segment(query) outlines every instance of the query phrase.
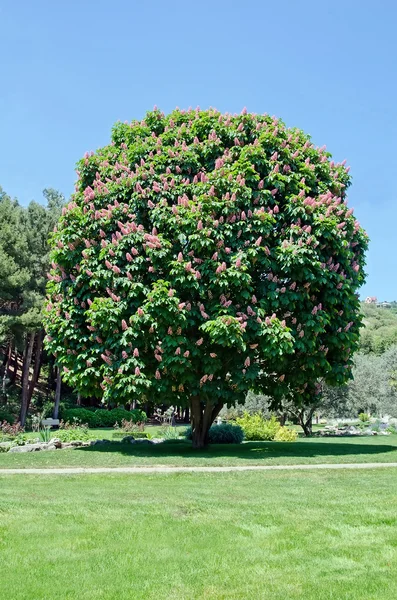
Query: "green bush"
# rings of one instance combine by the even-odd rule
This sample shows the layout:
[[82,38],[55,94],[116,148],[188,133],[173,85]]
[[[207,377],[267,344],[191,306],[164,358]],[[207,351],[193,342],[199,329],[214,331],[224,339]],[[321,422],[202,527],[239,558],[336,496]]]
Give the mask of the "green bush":
[[16,420],[14,416],[6,409],[4,408],[0,408],[0,423],[5,421],[6,422],[10,424],[14,424],[15,420]]
[[93,412],[84,408],[73,408],[71,409],[66,409],[64,412],[63,419],[71,423],[76,422],[85,424],[91,428],[96,428],[100,426],[100,420],[96,414],[97,411]]
[[64,429],[59,429],[53,436],[58,439],[62,442],[81,441],[87,441],[93,438],[93,437],[88,428],[83,426],[76,426]]
[[236,419],[236,423],[242,427],[246,440],[253,441],[273,440],[281,426],[275,416],[272,416],[269,420],[265,420],[263,416],[259,413],[251,415],[249,413],[245,412],[243,416]]
[[66,421],[72,422],[76,420],[81,423],[87,424],[89,428],[108,427],[113,427],[116,423],[120,423],[124,420],[136,423],[141,422],[145,422],[147,419],[146,413],[138,409],[127,411],[122,408],[115,408],[111,410],[103,409],[99,409],[93,410],[85,408],[78,408],[66,409],[63,415],[63,419]]
[[[229,423],[224,423],[226,424],[214,425],[210,428],[208,436],[210,444],[239,444],[243,441],[244,437],[244,433],[242,428],[238,425],[233,425]],[[188,427],[185,432],[185,438],[191,441],[192,437],[192,432],[191,427]]]
[[363,412],[358,415],[359,420],[362,422],[369,422],[370,418],[369,414]]
[[297,430],[293,430],[288,428],[284,426],[281,426],[275,434],[274,441],[276,441],[293,442],[297,440],[298,436]]

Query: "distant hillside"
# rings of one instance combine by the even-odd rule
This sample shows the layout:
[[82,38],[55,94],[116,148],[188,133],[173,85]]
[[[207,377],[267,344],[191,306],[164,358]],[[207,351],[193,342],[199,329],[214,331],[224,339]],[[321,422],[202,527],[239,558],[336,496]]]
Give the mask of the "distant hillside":
[[360,342],[360,348],[362,352],[369,353],[381,354],[392,345],[397,343],[397,303],[392,301],[390,308],[382,308],[372,304],[362,303],[361,308],[364,318],[363,322],[365,326],[361,331]]

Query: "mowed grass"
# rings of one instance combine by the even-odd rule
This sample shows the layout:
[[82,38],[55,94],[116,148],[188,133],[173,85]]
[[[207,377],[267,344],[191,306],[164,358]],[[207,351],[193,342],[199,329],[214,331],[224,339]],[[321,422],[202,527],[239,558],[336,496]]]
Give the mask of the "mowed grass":
[[143,466],[153,465],[186,466],[274,465],[295,464],[389,462],[397,462],[397,435],[383,436],[340,438],[301,438],[295,442],[247,442],[240,445],[213,445],[206,449],[198,451],[193,449],[190,443],[183,441],[153,445],[134,445],[118,442],[72,450],[43,451],[32,453],[0,453],[0,468],[44,468],[48,467]]
[[324,471],[202,474],[40,476],[20,475],[0,477],[0,598],[16,600],[195,600],[395,600],[397,573],[397,478],[394,469],[328,472]]

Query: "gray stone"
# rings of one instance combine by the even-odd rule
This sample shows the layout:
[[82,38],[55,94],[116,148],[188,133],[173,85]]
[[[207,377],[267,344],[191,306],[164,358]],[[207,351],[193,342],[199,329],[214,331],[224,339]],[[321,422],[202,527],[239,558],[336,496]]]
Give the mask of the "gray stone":
[[145,438],[139,438],[134,441],[135,444],[152,445],[153,443],[153,441]]
[[102,445],[110,443],[110,440],[106,439],[99,440],[98,438],[98,440],[94,440],[91,444],[92,445]]
[[36,443],[34,444],[27,444],[19,446],[14,446],[10,448],[10,452],[15,453],[23,453],[39,451],[46,449],[47,445],[48,444],[42,443]]
[[132,435],[130,435],[123,437],[121,440],[122,443],[135,443],[136,440],[135,439]]

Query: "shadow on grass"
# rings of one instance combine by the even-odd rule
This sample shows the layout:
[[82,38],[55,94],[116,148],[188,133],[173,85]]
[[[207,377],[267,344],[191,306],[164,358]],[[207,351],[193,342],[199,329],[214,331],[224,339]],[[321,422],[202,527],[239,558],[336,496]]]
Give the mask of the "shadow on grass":
[[205,449],[199,450],[193,449],[191,443],[186,441],[168,442],[153,445],[124,443],[119,441],[112,441],[106,444],[80,448],[74,450],[86,453],[104,453],[115,452],[125,455],[140,457],[148,457],[161,459],[161,457],[190,458],[199,458],[214,459],[224,457],[251,460],[285,457],[292,458],[312,458],[324,456],[346,457],[351,456],[368,456],[391,452],[395,452],[397,462],[397,445],[388,445],[384,443],[374,443],[370,444],[354,439],[349,442],[343,441],[316,441],[312,438],[304,441],[288,442],[248,442],[241,444],[226,444],[210,445]]

